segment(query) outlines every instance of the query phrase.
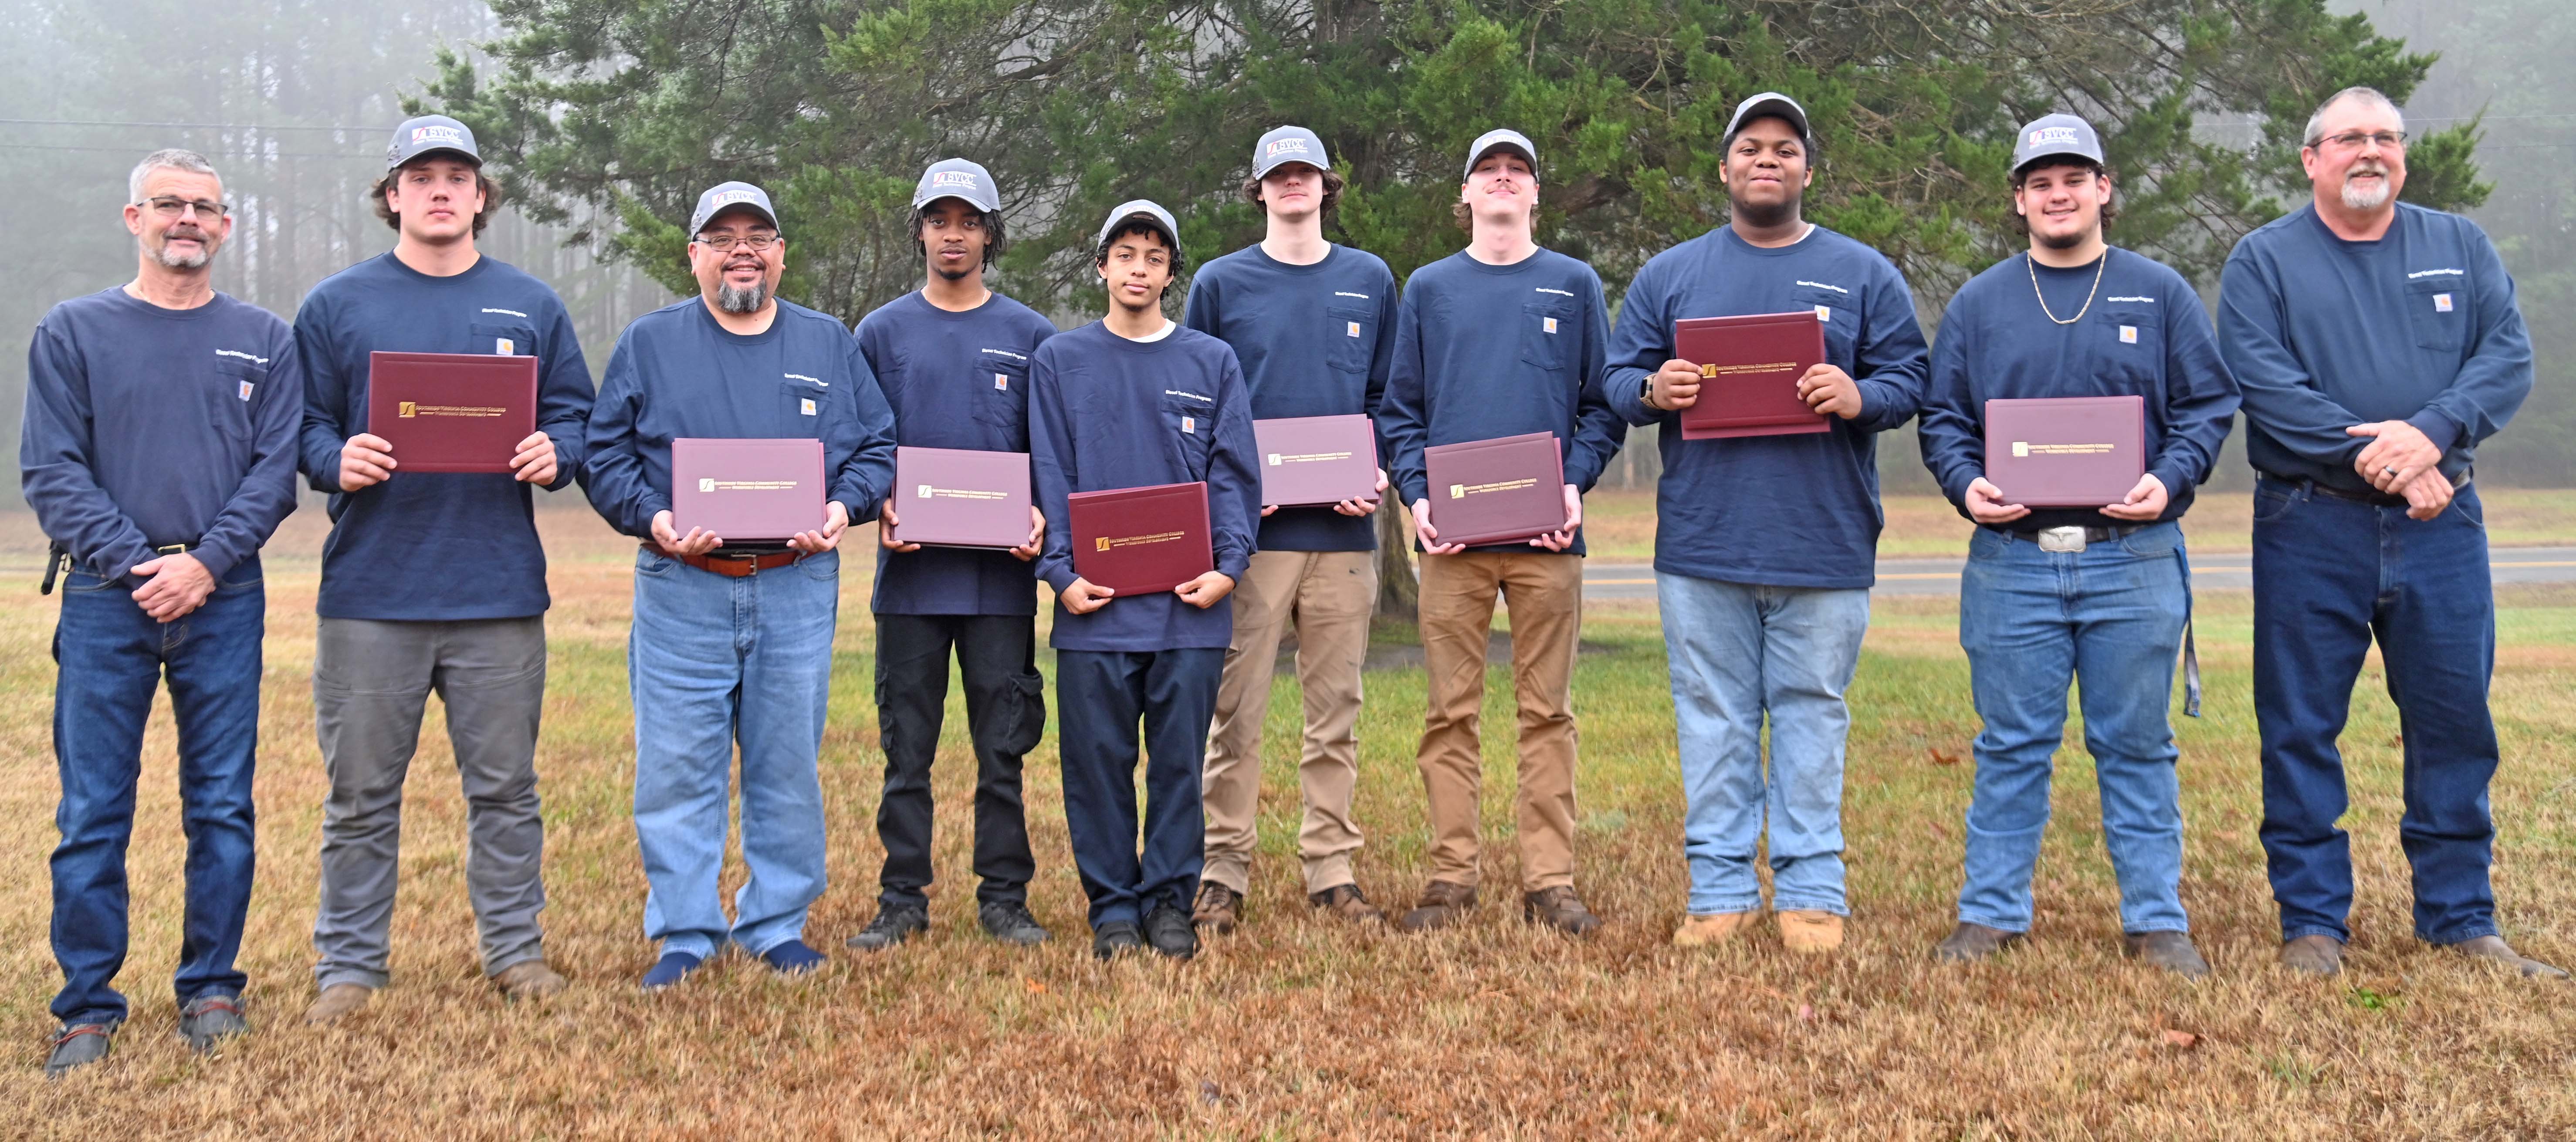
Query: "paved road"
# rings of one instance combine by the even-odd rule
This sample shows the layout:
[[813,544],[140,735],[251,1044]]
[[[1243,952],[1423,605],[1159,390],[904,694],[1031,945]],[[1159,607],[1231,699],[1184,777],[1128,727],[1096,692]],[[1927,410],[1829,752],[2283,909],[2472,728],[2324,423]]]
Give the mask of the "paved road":
[[[2576,547],[2491,548],[2490,557],[2493,577],[2497,583],[2576,582]],[[1877,594],[1956,595],[1963,558],[1888,559],[1878,562]],[[1653,598],[1655,594],[1651,565],[1587,561],[1583,575],[1586,598],[1614,599]],[[2250,557],[2246,552],[2196,556],[2191,563],[2196,588],[2247,588],[2251,586]]]

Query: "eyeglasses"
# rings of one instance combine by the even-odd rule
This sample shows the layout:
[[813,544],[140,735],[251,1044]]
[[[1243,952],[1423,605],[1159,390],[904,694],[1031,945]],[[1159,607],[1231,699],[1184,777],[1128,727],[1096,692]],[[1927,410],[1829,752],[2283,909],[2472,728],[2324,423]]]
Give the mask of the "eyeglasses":
[[2358,150],[2368,143],[2376,143],[2381,149],[2394,150],[2403,148],[2408,137],[2407,133],[2400,131],[2363,132],[2353,131],[2330,136],[2324,136],[2309,143],[2311,148],[2323,148],[2327,143],[2344,150]]
[[737,238],[732,235],[701,235],[696,238],[697,242],[720,254],[730,252],[738,246],[753,252],[763,252],[780,242],[782,236],[766,233],[755,233]]
[[230,209],[227,205],[213,201],[184,199],[171,196],[160,196],[130,204],[139,207],[148,207],[159,217],[173,219],[182,218],[191,208],[199,215],[215,218],[224,217]]

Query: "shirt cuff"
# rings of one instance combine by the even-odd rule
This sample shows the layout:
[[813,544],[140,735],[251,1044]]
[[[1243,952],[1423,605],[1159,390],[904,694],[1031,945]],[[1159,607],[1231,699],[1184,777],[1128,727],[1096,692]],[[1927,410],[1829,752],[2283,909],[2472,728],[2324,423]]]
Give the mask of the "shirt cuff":
[[2446,458],[2459,439],[2460,427],[2455,421],[2435,408],[2427,407],[2407,419],[2407,423],[2421,431]]

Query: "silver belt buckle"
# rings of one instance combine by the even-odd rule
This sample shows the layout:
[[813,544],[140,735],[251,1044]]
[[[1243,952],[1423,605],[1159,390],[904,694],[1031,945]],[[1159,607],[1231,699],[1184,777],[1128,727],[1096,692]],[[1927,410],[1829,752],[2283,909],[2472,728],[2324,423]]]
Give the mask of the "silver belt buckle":
[[2086,529],[2081,526],[2066,526],[2040,530],[2036,536],[2039,549],[2044,552],[2067,553],[2080,553],[2087,549]]

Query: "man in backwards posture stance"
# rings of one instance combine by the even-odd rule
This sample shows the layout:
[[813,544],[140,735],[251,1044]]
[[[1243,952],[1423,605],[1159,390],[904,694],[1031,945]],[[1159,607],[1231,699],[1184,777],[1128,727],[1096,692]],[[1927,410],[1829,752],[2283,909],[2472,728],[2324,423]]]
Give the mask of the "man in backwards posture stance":
[[139,248],[137,276],[128,284],[56,305],[32,335],[21,445],[22,489],[52,545],[44,587],[68,564],[54,647],[58,670],[53,734],[61,787],[52,875],[52,947],[66,982],[50,1007],[62,1025],[49,1046],[49,1076],[104,1058],[128,1007],[111,985],[129,950],[125,854],[132,830],[144,726],[165,671],[179,733],[179,788],[187,847],[182,943],[174,981],[181,1034],[199,1052],[248,1029],[239,1003],[246,976],[235,968],[254,871],[254,776],[265,607],[258,550],[294,505],[295,430],[302,413],[302,378],[291,330],[273,314],[212,290],[210,264],[233,225],[218,176],[202,155],[179,149],[149,153],[132,171],[124,219]]
[[[564,305],[547,284],[476,251],[475,240],[499,205],[468,128],[444,116],[422,116],[396,128],[386,173],[371,190],[379,217],[399,234],[393,250],[328,277],[308,294],[294,322],[308,383],[301,442],[302,468],[315,489],[329,493],[333,529],[323,550],[314,674],[316,730],[331,788],[324,815],[315,941],[319,993],[306,1020],[327,1024],[363,1007],[388,980],[389,928],[398,877],[402,795],[428,693],[440,694],[468,809],[467,889],[478,921],[482,969],[512,999],[551,996],[565,983],[542,959],[542,825],[534,764],[546,672],[544,552],[534,524],[531,487],[563,488],[576,476],[593,387]],[[537,431],[518,442],[512,474],[405,473],[388,441],[366,431],[372,351],[536,355],[541,370]]]
[[[1022,759],[1044,730],[1043,682],[1034,665],[1035,586],[1031,566],[1043,521],[1034,508],[1028,544],[1006,552],[935,548],[899,542],[899,508],[891,498],[882,509],[874,601],[880,742],[887,763],[876,828],[885,851],[878,916],[848,944],[868,951],[890,947],[928,928],[932,802],[929,778],[944,713],[952,645],[965,690],[970,737],[977,762],[973,859],[982,929],[1005,944],[1036,944],[1048,936],[1026,907],[1027,884],[1034,871],[1021,794]],[[855,335],[895,417],[898,445],[1026,453],[1029,358],[1055,328],[1045,317],[984,285],[984,273],[1007,243],[995,181],[985,167],[951,158],[927,168],[914,194],[914,234],[928,267],[924,286],[868,314]]]
[[2338,742],[2351,692],[2375,633],[2403,730],[2405,808],[2399,834],[2413,872],[2415,934],[2423,941],[2555,979],[2565,972],[2517,953],[2498,935],[2489,870],[2494,829],[2486,793],[2500,754],[2486,695],[2493,666],[2494,608],[2481,506],[2469,483],[2476,444],[2503,428],[2532,388],[2532,352],[2511,281],[2487,236],[2468,219],[2397,202],[2406,174],[2404,120],[2384,94],[2358,86],[2333,95],[2309,119],[2301,159],[2314,188],[2313,203],[2244,237],[2223,272],[2218,330],[2222,353],[2243,390],[2249,459],[2260,475],[2254,514],[2255,700],[2261,730],[2265,809],[2261,832],[2282,924],[2284,966],[2324,976],[2339,972],[2353,890],[2347,834],[2336,824],[2348,806]]
[[[1058,594],[1051,643],[1057,649],[1059,746],[1070,841],[1089,907],[1094,953],[1103,959],[1148,945],[1165,956],[1188,959],[1198,948],[1188,911],[1202,864],[1201,766],[1232,619],[1221,604],[1244,573],[1254,545],[1259,486],[1247,398],[1235,354],[1225,343],[1165,319],[1160,299],[1182,264],[1175,222],[1165,209],[1140,199],[1116,207],[1100,231],[1094,260],[1111,296],[1105,319],[1049,339],[1032,357],[1031,431],[1034,490],[1045,515],[1066,525],[1048,528],[1036,570]],[[1067,500],[1071,493],[1205,481],[1214,569],[1166,593],[1121,597],[1076,575]],[[1141,854],[1135,780],[1141,719],[1146,760]]]
[[[1681,946],[1707,946],[1731,939],[1759,918],[1763,903],[1755,863],[1766,820],[1776,919],[1785,947],[1814,954],[1838,948],[1848,912],[1840,813],[1848,716],[1844,700],[1866,629],[1880,516],[1874,455],[1877,435],[1906,423],[1919,405],[1925,352],[1909,289],[1895,267],[1877,251],[1801,218],[1802,192],[1812,179],[1814,148],[1804,109],[1785,96],[1765,92],[1738,105],[1722,147],[1730,222],[1651,259],[1632,284],[1610,343],[1609,397],[1630,424],[1658,424],[1661,459],[1656,565],[1687,805],[1685,852],[1691,878],[1687,917],[1672,939]],[[1699,363],[1677,359],[1675,320],[1810,310],[1823,322],[1827,358],[1799,379],[1799,393],[1830,425],[1821,433],[1684,441],[1678,415],[1701,399]],[[1762,730],[1770,717],[1769,764],[1765,765]]]
[[[811,971],[825,960],[801,939],[808,909],[826,887],[825,834],[817,761],[826,712],[839,588],[838,540],[853,517],[873,518],[891,482],[892,417],[856,342],[837,319],[775,297],[788,249],[769,197],[754,185],[727,181],[702,192],[690,221],[688,259],[702,293],[640,317],[619,336],[589,427],[588,497],[613,528],[639,539],[629,659],[637,751],[634,811],[646,878],[645,936],[661,942],[660,958],[640,981],[647,991],[675,986],[730,941],[783,975]],[[808,438],[823,442],[826,505],[821,525],[779,544],[732,543],[702,526],[678,532],[672,516],[671,447],[676,438]],[[728,926],[718,888],[727,832],[728,782],[737,745],[741,756],[741,844],[748,875]]]
[[[1965,825],[1965,873],[1956,928],[1936,950],[1946,962],[1977,961],[2023,939],[2033,920],[2031,881],[2047,819],[2053,755],[2061,742],[2070,679],[2080,687],[2087,749],[2095,760],[2105,843],[2120,887],[2124,953],[2193,978],[2209,971],[2191,941],[2179,894],[2183,851],[2175,745],[2167,711],[2176,656],[2184,644],[2191,600],[2180,520],[2214,463],[2239,402],[2198,295],[2180,273],[2105,242],[2103,224],[2115,214],[2113,187],[2094,128],[2076,116],[2052,113],[2021,128],[2014,153],[2014,208],[2030,237],[2028,254],[1991,267],[1959,290],[1942,322],[1919,434],[1926,465],[1961,512],[1978,524],[1962,581],[1960,639],[1972,665],[1972,691],[1984,729],[1975,742],[1975,790]],[[1990,399],[2123,395],[2143,397],[2146,472],[2120,501],[2093,508],[2026,508],[1986,478],[1985,407]],[[2198,713],[2195,663],[2189,710]]]
[[[1363,842],[1350,810],[1358,769],[1357,722],[1369,625],[1377,594],[1375,497],[1322,506],[1263,506],[1257,552],[1232,598],[1234,627],[1208,748],[1204,793],[1208,811],[1206,864],[1192,919],[1220,935],[1235,928],[1249,885],[1261,767],[1261,740],[1281,634],[1293,623],[1297,639],[1297,678],[1304,695],[1304,742],[1299,774],[1305,809],[1299,844],[1308,903],[1344,920],[1381,924],[1384,917],[1356,885],[1350,859]],[[1259,140],[1243,195],[1265,210],[1269,230],[1261,243],[1212,261],[1194,276],[1183,323],[1228,343],[1242,363],[1255,419],[1376,413],[1393,348],[1396,287],[1389,268],[1375,255],[1325,241],[1322,222],[1339,201],[1345,180],[1331,169],[1320,137],[1302,127],[1275,128]]]
[[[1420,626],[1431,693],[1419,753],[1431,830],[1431,880],[1401,927],[1415,932],[1461,921],[1477,901],[1481,759],[1478,732],[1490,624],[1498,590],[1511,611],[1514,690],[1519,713],[1518,829],[1525,918],[1580,936],[1600,926],[1573,888],[1576,737],[1570,685],[1580,621],[1581,497],[1619,448],[1626,430],[1602,390],[1606,312],[1599,277],[1587,264],[1537,246],[1531,233],[1538,192],[1534,147],[1518,131],[1494,130],[1479,138],[1468,154],[1456,217],[1471,236],[1466,250],[1417,270],[1405,287],[1380,427],[1395,485],[1410,504],[1421,549]],[[1424,448],[1541,431],[1554,433],[1563,449],[1565,525],[1532,541],[1469,548],[1441,542],[1424,467]]]

